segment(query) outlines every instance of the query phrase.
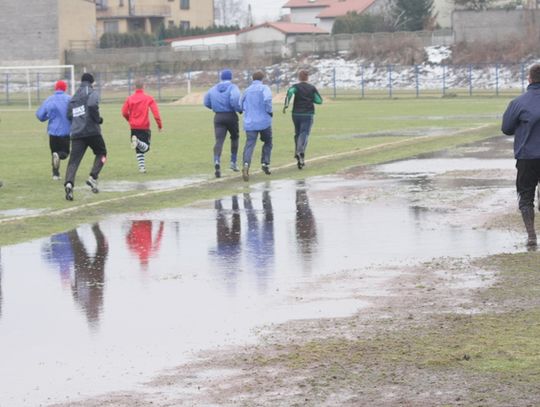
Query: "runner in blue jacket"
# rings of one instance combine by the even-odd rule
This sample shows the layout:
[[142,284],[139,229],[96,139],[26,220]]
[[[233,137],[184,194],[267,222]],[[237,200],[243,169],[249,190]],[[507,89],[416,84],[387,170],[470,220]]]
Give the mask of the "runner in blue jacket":
[[60,179],[60,160],[64,160],[69,156],[70,150],[70,137],[71,123],[67,117],[67,111],[69,102],[71,97],[65,93],[67,89],[67,83],[61,80],[56,82],[55,87],[55,93],[45,100],[36,112],[36,117],[42,122],[48,121],[47,129],[49,136],[49,144],[52,156],[52,177],[55,181]]
[[525,93],[511,101],[503,116],[501,131],[507,135],[514,135],[514,153],[517,171],[516,186],[518,197],[518,203],[528,235],[527,246],[537,246],[537,240],[534,222],[534,197],[540,178],[540,64],[534,64],[529,71],[529,85]]
[[246,133],[246,142],[243,154],[243,161],[242,176],[245,182],[249,180],[249,170],[251,162],[258,135],[263,143],[261,158],[262,169],[266,175],[271,175],[270,163],[272,148],[272,118],[273,114],[272,107],[272,94],[270,88],[262,83],[264,76],[264,72],[258,71],[252,75],[253,82],[244,92],[240,101],[240,106],[244,113],[244,129]]
[[227,132],[229,132],[231,141],[231,149],[230,168],[234,171],[239,171],[237,164],[237,157],[239,145],[239,121],[237,113],[242,113],[239,105],[240,93],[238,86],[232,83],[232,70],[226,69],[220,73],[221,82],[212,87],[206,94],[204,98],[204,105],[209,109],[214,110],[214,124],[215,142],[213,152],[215,175],[218,179],[221,175],[221,170],[220,163],[224,142],[226,138]]

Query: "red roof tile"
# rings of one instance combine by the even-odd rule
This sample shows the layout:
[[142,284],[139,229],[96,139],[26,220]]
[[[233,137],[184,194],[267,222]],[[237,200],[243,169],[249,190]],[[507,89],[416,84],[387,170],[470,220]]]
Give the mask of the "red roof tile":
[[241,31],[242,32],[250,31],[256,29],[263,27],[271,27],[286,34],[327,34],[329,33],[325,30],[312,24],[302,23],[280,22],[268,22],[259,25],[247,28]]

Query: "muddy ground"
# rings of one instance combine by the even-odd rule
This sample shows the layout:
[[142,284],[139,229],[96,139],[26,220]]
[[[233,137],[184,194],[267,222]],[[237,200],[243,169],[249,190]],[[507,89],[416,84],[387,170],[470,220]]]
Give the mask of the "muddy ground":
[[[395,272],[396,277],[386,289],[386,294],[365,298],[353,293],[351,297],[370,302],[370,306],[351,317],[292,321],[259,329],[259,343],[254,346],[226,348],[198,355],[194,361],[166,372],[132,391],[111,393],[68,405],[73,406],[385,406],[540,406],[540,254],[519,243],[515,251],[482,258],[439,258],[417,265],[372,266],[372,272]],[[513,199],[490,197],[494,188],[460,196],[442,196],[435,191],[422,204],[448,213],[447,223],[483,229],[510,229],[521,235],[522,227]],[[513,171],[485,170],[440,175],[438,183],[453,183],[455,178],[463,180],[485,179],[502,180],[511,186]],[[338,284],[355,286],[362,283],[354,269],[343,271],[312,283],[317,285]],[[380,191],[366,190],[352,196],[335,198],[366,202],[380,195]],[[346,177],[376,177],[368,169],[360,168],[345,172]],[[473,149],[475,157],[483,154],[481,147]],[[497,150],[490,149],[489,157],[497,158]],[[469,150],[458,151],[452,154],[467,156]]]

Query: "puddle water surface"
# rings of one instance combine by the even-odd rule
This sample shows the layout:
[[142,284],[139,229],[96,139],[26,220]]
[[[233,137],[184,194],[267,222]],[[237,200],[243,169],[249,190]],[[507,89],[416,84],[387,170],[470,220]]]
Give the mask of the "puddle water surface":
[[[385,295],[395,272],[384,272],[390,265],[413,264],[441,256],[478,256],[515,250],[521,236],[504,231],[488,230],[445,222],[448,213],[459,209],[437,208],[419,200],[419,193],[427,186],[426,177],[461,168],[464,161],[439,159],[406,161],[379,167],[382,175],[370,180],[323,177],[300,182],[286,181],[255,185],[247,192],[192,207],[111,217],[99,223],[24,244],[2,248],[0,275],[0,350],[1,406],[31,406],[72,400],[104,392],[134,388],[159,372],[188,360],[201,350],[255,341],[255,328],[292,319],[347,316],[369,305],[369,297]],[[505,167],[509,161],[468,160],[465,169]],[[345,272],[359,276],[351,285],[334,283],[331,278]],[[452,186],[452,199],[471,190]],[[402,184],[393,176],[399,172],[413,178]],[[502,185],[503,195],[513,199],[512,187]],[[484,188],[480,179],[475,186]]]

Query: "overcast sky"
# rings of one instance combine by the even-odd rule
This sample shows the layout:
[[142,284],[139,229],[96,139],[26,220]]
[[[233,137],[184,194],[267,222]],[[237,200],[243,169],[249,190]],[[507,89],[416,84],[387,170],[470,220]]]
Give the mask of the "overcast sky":
[[280,16],[281,8],[288,0],[244,0],[247,4],[251,4],[252,12],[255,23],[261,23],[267,21],[271,21],[275,20]]

